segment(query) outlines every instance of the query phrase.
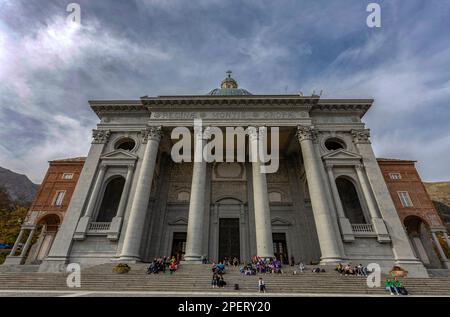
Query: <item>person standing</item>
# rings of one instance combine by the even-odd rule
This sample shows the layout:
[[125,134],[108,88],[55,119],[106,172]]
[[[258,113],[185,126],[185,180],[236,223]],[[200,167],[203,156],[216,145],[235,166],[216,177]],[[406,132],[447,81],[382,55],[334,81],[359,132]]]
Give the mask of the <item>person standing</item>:
[[262,277],[260,277],[258,283],[259,292],[262,293],[262,292],[265,293],[266,291],[266,286],[264,280],[263,281]]

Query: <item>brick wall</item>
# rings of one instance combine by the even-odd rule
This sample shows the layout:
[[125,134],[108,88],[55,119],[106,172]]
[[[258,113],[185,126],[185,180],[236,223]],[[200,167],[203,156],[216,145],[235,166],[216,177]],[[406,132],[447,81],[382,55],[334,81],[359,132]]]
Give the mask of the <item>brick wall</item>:
[[[27,216],[26,222],[35,224],[44,217],[50,215],[57,215],[62,222],[62,220],[67,209],[84,164],[84,158],[73,158],[75,159],[70,159],[51,161],[49,163],[49,167],[42,183],[34,199]],[[64,191],[65,193],[61,205],[55,205],[55,199],[58,191]],[[63,174],[73,174],[72,179],[64,179]]]
[[[430,198],[415,167],[415,161],[382,159],[378,159],[379,165],[396,208],[402,221],[408,216],[417,216],[419,217],[432,228],[435,227],[444,227],[443,223]],[[404,207],[402,204],[398,194],[399,191],[408,192],[410,198],[412,202],[412,207]],[[401,179],[392,179],[391,176],[392,173],[400,174]]]

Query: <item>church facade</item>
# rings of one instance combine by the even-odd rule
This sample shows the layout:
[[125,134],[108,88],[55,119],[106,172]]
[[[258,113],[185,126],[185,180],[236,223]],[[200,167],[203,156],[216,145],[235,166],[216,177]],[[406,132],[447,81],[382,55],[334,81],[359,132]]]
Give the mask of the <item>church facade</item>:
[[[59,270],[68,263],[78,263],[87,266],[110,262],[147,262],[158,256],[175,255],[182,261],[199,263],[205,258],[214,261],[235,257],[247,262],[253,256],[277,258],[286,263],[293,259],[297,262],[329,264],[340,262],[377,263],[386,271],[397,265],[408,270],[411,276],[427,276],[427,271],[416,255],[404,230],[372,149],[369,131],[361,120],[374,101],[370,99],[323,99],[318,96],[286,95],[254,95],[238,87],[236,81],[228,75],[218,88],[205,95],[142,97],[138,100],[90,101],[90,107],[101,119],[93,133],[93,141],[63,221],[47,256],[41,264],[41,271]],[[202,155],[210,140],[206,131],[211,127],[224,131],[228,128],[242,127],[246,132],[244,154],[231,161],[205,161]],[[258,147],[264,131],[272,138],[273,128],[277,128],[277,149],[272,145],[272,152],[278,150],[278,167],[275,172],[261,173],[264,162],[249,159]],[[180,162],[173,161],[173,151],[181,137],[173,131],[180,127],[192,132],[192,160]],[[203,126],[200,131],[194,128],[194,122],[201,119]]]

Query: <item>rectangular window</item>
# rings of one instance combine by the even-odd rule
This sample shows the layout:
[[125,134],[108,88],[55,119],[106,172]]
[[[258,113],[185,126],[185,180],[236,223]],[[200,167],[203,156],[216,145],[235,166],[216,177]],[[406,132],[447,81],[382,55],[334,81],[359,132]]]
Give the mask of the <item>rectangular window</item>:
[[413,207],[413,205],[409,195],[408,192],[405,192],[401,191],[403,192],[398,192],[399,197],[401,202],[403,206],[404,207]]
[[53,205],[57,206],[61,206],[62,204],[65,193],[65,191],[57,191],[57,193],[56,193]]
[[74,174],[72,173],[63,173],[62,178],[62,179],[66,180],[70,180],[73,179]]
[[389,174],[391,179],[393,180],[397,180],[401,179],[401,174],[399,173],[391,173]]

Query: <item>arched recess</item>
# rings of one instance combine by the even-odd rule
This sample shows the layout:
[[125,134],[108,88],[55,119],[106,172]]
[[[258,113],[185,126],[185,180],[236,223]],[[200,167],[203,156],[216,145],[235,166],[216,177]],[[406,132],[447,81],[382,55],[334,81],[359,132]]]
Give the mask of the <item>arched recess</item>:
[[440,261],[439,256],[433,242],[431,237],[431,233],[428,224],[423,219],[414,215],[410,215],[412,216],[407,216],[404,220],[404,225],[416,256],[423,262],[426,267],[431,268],[442,268],[442,265]]
[[116,176],[109,179],[105,188],[101,203],[96,218],[96,222],[111,222],[115,216],[117,212],[122,194],[125,182],[125,178],[121,176]]
[[47,256],[50,250],[61,223],[60,215],[54,214],[47,214],[40,219],[36,222],[36,226],[38,229],[33,240],[35,241],[29,251],[26,263],[34,264],[38,264],[42,262]]
[[362,206],[355,184],[351,180],[346,177],[341,176],[336,179],[336,185],[338,189],[340,199],[346,216],[352,224],[364,224],[368,222],[364,214]]

